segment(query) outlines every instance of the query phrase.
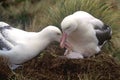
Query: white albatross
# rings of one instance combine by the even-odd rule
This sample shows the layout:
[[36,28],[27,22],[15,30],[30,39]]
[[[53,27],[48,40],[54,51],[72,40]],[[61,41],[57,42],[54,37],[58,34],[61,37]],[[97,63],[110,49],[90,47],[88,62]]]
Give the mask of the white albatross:
[[95,54],[99,53],[101,51],[101,47],[109,40],[111,39],[111,36],[112,32],[110,27],[106,25],[100,20],[94,17],[90,14],[84,11],[78,11],[74,13],[65,17],[61,23],[61,26],[63,33],[60,45],[62,48],[67,47],[67,49],[65,53],[64,52],[65,57],[70,58],[75,58],[75,59],[93,56]]
[[0,56],[7,57],[9,62],[9,66],[11,69],[15,69],[21,64],[35,57],[36,56],[52,42],[55,41],[59,42],[61,37],[61,33],[60,29],[56,28],[58,27],[53,26],[49,26],[45,28],[39,32],[28,32],[15,28],[11,27],[9,24],[2,22],[0,22],[0,50],[1,48],[0,52]]

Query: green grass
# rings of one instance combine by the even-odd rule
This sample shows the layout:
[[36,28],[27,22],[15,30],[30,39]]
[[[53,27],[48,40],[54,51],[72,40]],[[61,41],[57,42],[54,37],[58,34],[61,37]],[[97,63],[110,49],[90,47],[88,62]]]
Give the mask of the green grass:
[[45,20],[44,16],[46,16],[45,13],[49,6],[54,4],[57,2],[53,0],[54,1],[41,0],[34,3],[30,2],[33,0],[23,0],[19,2],[19,0],[15,0],[15,1],[12,2],[12,0],[10,5],[8,2],[9,6],[4,7],[4,5],[3,7],[1,3],[0,6],[0,10],[1,14],[0,12],[1,20],[2,20],[8,23],[10,23],[14,26],[16,26],[20,28],[32,31],[37,31],[39,27],[41,28],[46,27],[45,24],[42,24],[46,21]]
[[57,26],[60,26],[60,23],[65,16],[66,18],[66,16],[71,14],[75,12],[76,11],[81,10],[89,12],[91,14],[96,17],[100,19],[107,24],[112,25],[116,24],[115,22],[117,21],[118,23],[119,14],[118,12],[114,13],[114,10],[110,8],[113,7],[109,4],[107,4],[99,0],[90,0],[92,1],[88,0],[73,0],[75,1],[71,0],[62,0],[54,6],[50,8],[48,13],[50,14],[48,15],[51,21],[51,23]]

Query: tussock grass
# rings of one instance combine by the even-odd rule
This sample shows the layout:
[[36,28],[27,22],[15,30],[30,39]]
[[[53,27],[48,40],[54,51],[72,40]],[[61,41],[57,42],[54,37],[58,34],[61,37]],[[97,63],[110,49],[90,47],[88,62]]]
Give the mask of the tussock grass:
[[[16,0],[15,2],[11,2],[11,4],[7,7],[3,7],[0,3],[0,10],[1,14],[0,12],[1,20],[2,20],[13,25],[14,26],[18,26],[16,27],[21,28],[25,30],[32,31],[36,31],[40,29],[37,29],[45,26],[41,23],[41,21],[45,22],[45,17],[44,19],[46,9],[49,8],[47,7],[56,3],[56,1],[41,0],[34,3],[33,4],[34,0],[33,2],[28,0],[22,0],[24,1],[17,2]],[[18,2],[20,3],[18,5]],[[15,4],[12,4],[13,3]]]
[[107,4],[99,0],[73,0],[75,1],[71,0],[62,0],[54,6],[49,9],[49,16],[50,20],[53,25],[60,26],[60,23],[63,19],[65,17],[68,15],[69,15],[75,12],[76,11],[82,10],[87,12],[100,19],[107,24],[112,25],[117,23],[114,22],[118,22],[119,15],[116,11],[116,13],[112,12],[115,10],[111,9],[113,7],[109,4]]

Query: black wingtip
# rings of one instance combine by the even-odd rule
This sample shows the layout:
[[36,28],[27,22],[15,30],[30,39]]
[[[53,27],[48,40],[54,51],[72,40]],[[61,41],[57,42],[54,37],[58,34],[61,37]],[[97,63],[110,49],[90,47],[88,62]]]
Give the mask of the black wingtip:
[[96,30],[96,35],[99,42],[98,44],[101,45],[105,44],[104,43],[104,42],[109,41],[112,37],[112,31],[111,27],[105,24],[104,25],[102,28],[103,29]]
[[109,41],[112,37],[112,30],[110,26],[106,25],[103,25],[108,29],[106,29],[109,35],[109,39],[108,39]]

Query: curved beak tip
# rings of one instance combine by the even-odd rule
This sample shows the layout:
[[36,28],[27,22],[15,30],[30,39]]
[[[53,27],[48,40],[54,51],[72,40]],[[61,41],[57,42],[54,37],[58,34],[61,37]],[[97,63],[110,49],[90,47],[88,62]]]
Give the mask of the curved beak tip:
[[61,46],[59,47],[64,48],[64,45],[62,44],[59,45]]
[[63,48],[65,47],[65,42],[67,37],[66,33],[63,32],[60,42],[60,47]]

